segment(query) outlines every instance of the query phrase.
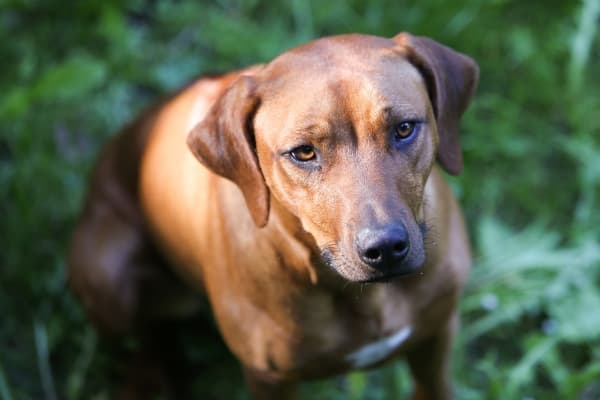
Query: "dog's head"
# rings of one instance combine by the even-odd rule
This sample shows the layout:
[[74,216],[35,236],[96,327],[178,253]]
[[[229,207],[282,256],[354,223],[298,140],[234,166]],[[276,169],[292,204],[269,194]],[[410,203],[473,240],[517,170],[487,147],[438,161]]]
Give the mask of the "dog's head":
[[360,35],[349,35],[320,39],[284,53],[252,76],[242,76],[221,96],[207,116],[189,135],[188,144],[200,161],[215,172],[235,182],[242,191],[251,214],[257,225],[262,226],[268,222],[270,195],[298,218],[304,229],[311,234],[322,251],[324,260],[341,275],[350,281],[374,281],[417,271],[425,262],[424,236],[426,230],[423,213],[424,187],[436,158],[448,173],[457,174],[463,168],[458,132],[459,119],[469,103],[478,79],[478,66],[469,58],[431,40],[402,33],[391,39]]

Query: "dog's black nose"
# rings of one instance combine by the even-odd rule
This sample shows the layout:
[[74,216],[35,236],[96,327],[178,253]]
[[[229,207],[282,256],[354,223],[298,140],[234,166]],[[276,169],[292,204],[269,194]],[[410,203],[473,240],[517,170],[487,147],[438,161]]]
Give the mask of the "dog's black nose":
[[401,262],[408,254],[410,245],[407,231],[403,224],[394,224],[378,228],[367,228],[362,230],[357,234],[356,243],[358,254],[362,261],[374,268],[385,271],[389,270]]

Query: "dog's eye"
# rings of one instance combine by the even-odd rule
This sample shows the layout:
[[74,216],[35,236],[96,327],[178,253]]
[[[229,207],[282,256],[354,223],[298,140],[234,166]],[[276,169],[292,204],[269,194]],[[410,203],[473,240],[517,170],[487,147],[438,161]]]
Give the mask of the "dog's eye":
[[314,160],[316,158],[316,154],[315,150],[312,146],[306,145],[302,145],[290,151],[291,156],[295,161],[302,162],[306,162]]
[[405,140],[411,137],[416,131],[418,126],[418,122],[414,121],[403,121],[394,127],[394,139],[400,141]]

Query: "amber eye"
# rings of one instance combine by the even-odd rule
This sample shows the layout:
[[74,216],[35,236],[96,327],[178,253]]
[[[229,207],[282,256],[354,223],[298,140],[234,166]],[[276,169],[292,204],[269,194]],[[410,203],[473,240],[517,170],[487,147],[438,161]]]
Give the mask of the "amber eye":
[[306,162],[316,159],[316,154],[315,149],[311,146],[307,145],[303,145],[293,149],[290,153],[291,157],[295,160],[301,162]]
[[417,123],[413,121],[403,121],[394,128],[394,134],[397,140],[398,139],[405,139],[409,137],[414,133],[416,126]]

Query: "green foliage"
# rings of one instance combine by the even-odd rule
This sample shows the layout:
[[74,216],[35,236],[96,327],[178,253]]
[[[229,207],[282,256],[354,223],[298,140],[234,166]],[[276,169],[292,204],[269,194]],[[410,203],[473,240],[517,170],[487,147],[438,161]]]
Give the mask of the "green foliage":
[[[524,393],[541,398],[551,398],[557,391],[564,398],[574,398],[577,393],[573,388],[581,379],[579,370],[581,358],[571,358],[575,352],[592,356],[589,368],[599,362],[595,355],[600,337],[600,315],[591,311],[600,308],[600,293],[598,289],[598,267],[600,263],[600,243],[594,239],[572,247],[560,246],[559,233],[535,224],[519,232],[511,231],[493,219],[484,219],[477,234],[480,239],[478,266],[474,269],[462,308],[466,327],[461,338],[462,343],[469,348],[476,348],[490,341],[502,344],[513,340],[513,335],[520,338],[512,350],[514,354],[505,353],[506,345],[499,346],[487,353],[494,358],[495,369],[483,372],[483,387],[497,386],[505,398],[515,398]],[[476,362],[480,354],[467,352],[472,362]],[[529,386],[528,382],[545,382],[544,386]]]
[[[67,289],[65,273],[65,248],[85,190],[86,176],[103,142],[127,120],[159,96],[202,74],[266,61],[287,48],[322,35],[357,31],[390,36],[402,30],[429,36],[476,58],[481,68],[480,90],[464,119],[462,136],[466,172],[451,181],[464,207],[474,243],[475,265],[462,305],[463,323],[455,353],[455,380],[458,399],[595,399],[600,397],[600,133],[600,52],[598,26],[600,11],[599,0],[530,2],[511,0],[421,1],[415,4],[394,0],[353,0],[342,2],[241,0],[181,1],[80,2],[0,0],[0,57],[3,67],[0,76],[0,295],[0,398],[17,400],[39,398],[108,399],[119,367],[86,321],[82,311]],[[405,366],[399,363],[379,370],[306,385],[302,392],[305,398],[391,399],[407,396],[409,380]],[[191,358],[212,365],[198,380],[194,392],[212,398],[244,398],[239,371],[225,352],[188,337]]]

